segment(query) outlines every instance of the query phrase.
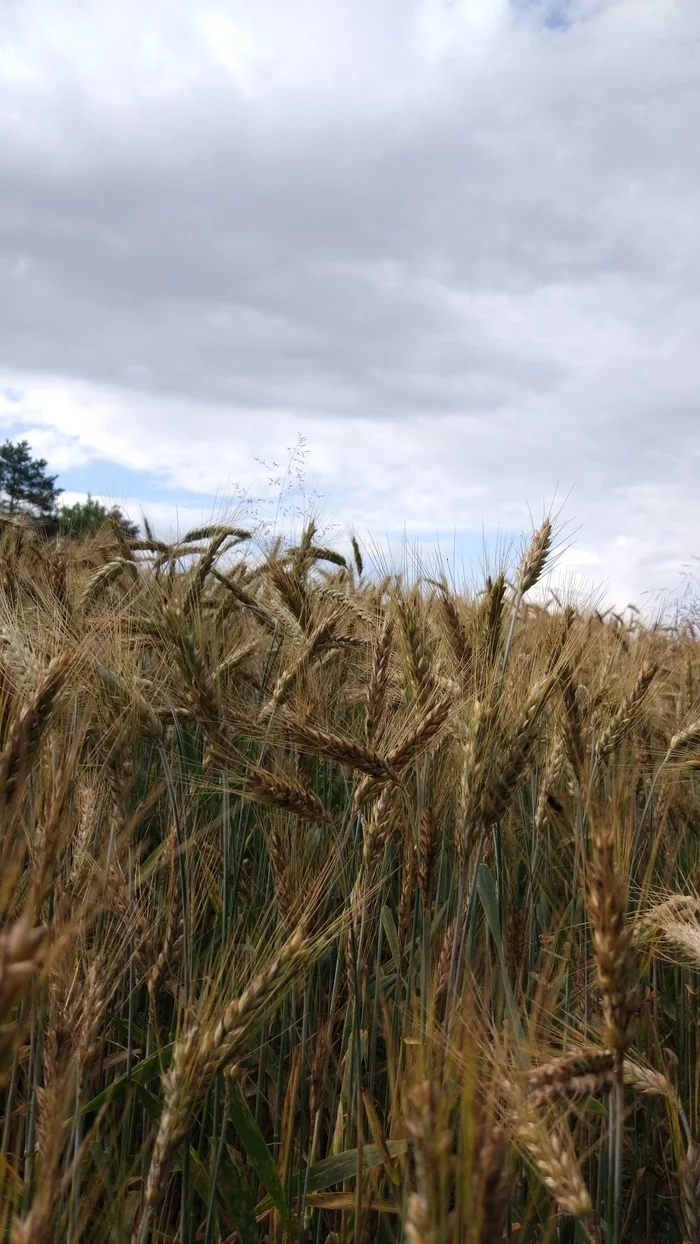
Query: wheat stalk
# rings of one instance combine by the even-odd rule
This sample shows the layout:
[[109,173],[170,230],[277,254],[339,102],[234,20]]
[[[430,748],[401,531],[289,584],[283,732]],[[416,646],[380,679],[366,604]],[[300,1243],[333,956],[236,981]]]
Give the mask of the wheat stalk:
[[693,1142],[689,1146],[680,1171],[683,1211],[687,1234],[687,1244],[700,1244],[700,1144]]

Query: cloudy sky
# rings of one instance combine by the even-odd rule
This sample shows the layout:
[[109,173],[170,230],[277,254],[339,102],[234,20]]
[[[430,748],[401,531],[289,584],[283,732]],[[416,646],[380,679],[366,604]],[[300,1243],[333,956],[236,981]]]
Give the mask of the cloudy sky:
[[306,479],[332,522],[393,540],[404,528],[411,538],[471,552],[499,531],[506,539],[563,502],[570,542],[564,565],[602,585],[618,604],[678,583],[700,549],[700,9],[696,0],[169,0],[4,0],[0,22],[0,436],[24,435],[57,471],[68,496],[91,492],[143,507],[161,527],[210,512],[215,499],[242,487],[263,496],[270,474],[256,459],[284,462],[299,433],[307,439]]

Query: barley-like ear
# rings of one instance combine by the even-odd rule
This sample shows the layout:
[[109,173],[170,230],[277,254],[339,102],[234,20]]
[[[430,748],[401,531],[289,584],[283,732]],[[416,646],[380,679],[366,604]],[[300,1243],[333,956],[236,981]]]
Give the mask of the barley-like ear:
[[290,866],[289,853],[282,839],[279,829],[275,826],[266,837],[266,842],[273,878],[274,891],[281,922],[285,929],[289,929],[292,921],[292,916],[295,906],[295,897]]
[[504,738],[499,722],[499,701],[477,705],[471,735],[466,750],[460,818],[461,822],[460,851],[463,862],[467,860],[475,831],[500,819],[506,810],[528,765],[536,739],[537,725],[553,683],[552,675],[548,675],[537,682],[531,691],[525,707],[515,720],[508,737]]
[[182,691],[186,703],[194,719],[202,728],[205,739],[205,747],[203,761],[205,769],[215,763],[226,765],[230,749],[227,731],[216,687],[203,652],[192,634],[181,608],[166,610],[166,622],[174,643],[176,657],[182,676]]
[[407,1244],[436,1244],[435,1230],[431,1228],[429,1207],[426,1195],[418,1192],[412,1192],[408,1195],[403,1227]]
[[305,928],[301,925],[282,947],[266,968],[259,973],[236,1000],[230,1003],[216,1025],[204,1033],[198,1051],[200,1073],[208,1080],[226,1065],[231,1063],[248,1028],[256,1021],[256,1016],[280,987],[301,969],[308,954],[308,941]]
[[562,775],[567,763],[566,752],[563,740],[557,739],[548,756],[540,778],[537,802],[534,821],[535,830],[538,836],[543,832],[547,821],[550,806],[558,806],[551,791]]
[[647,936],[662,935],[668,924],[691,922],[700,916],[700,899],[692,895],[673,894],[636,917],[635,924],[635,937],[640,940]]
[[459,829],[457,843],[459,860],[462,866],[468,862],[468,857],[474,834],[481,826],[481,806],[490,769],[489,764],[493,751],[498,719],[498,702],[485,703],[477,700],[473,704],[471,728],[466,744],[463,768]]
[[11,672],[13,677],[13,682],[18,683],[27,679],[32,679],[36,684],[41,674],[41,666],[37,659],[25,642],[25,638],[22,634],[2,625],[0,629],[0,651],[2,652],[3,662]]
[[140,727],[144,732],[155,738],[162,738],[164,731],[163,725],[152,705],[138,690],[136,686],[129,685],[123,677],[114,669],[101,665],[97,668],[100,681],[112,700],[124,707],[130,707],[136,710]]
[[479,663],[477,693],[481,699],[486,695],[491,672],[494,668],[497,656],[501,646],[503,635],[503,618],[506,587],[505,576],[502,571],[494,581],[488,576],[486,583],[486,589],[479,610],[477,622],[479,639],[484,659]]
[[307,639],[301,652],[293,662],[281,672],[269,700],[260,708],[260,718],[264,721],[274,714],[275,710],[288,699],[296,682],[302,678],[313,661],[335,645],[335,631],[340,615],[336,614],[319,624]]
[[536,740],[538,722],[547,700],[553,681],[551,676],[546,676],[535,684],[523,711],[515,721],[511,737],[492,759],[482,791],[482,797],[477,819],[480,825],[492,824],[501,818],[507,809],[515,793],[519,782],[529,763]]
[[171,967],[171,959],[178,934],[182,926],[182,900],[179,874],[176,859],[177,845],[175,827],[171,821],[168,836],[169,858],[169,877],[166,900],[166,924],[159,951],[147,974],[146,980],[154,1023],[157,1031],[157,1011],[159,995],[166,976]]
[[[391,770],[399,774],[429,747],[447,721],[452,707],[452,699],[445,698],[427,710],[417,724],[409,730],[402,741],[389,751],[386,760]],[[356,815],[367,802],[374,800],[381,792],[386,782],[366,776],[358,783],[353,798],[353,810]]]
[[259,600],[253,595],[240,583],[214,566],[211,572],[212,577],[228,591],[235,602],[245,608],[256,620],[262,628],[268,632],[274,633],[277,627],[277,620],[263,606]]
[[365,871],[370,871],[377,860],[386,843],[391,823],[393,796],[393,791],[391,787],[385,787],[376,804],[369,819],[363,819],[363,856]]
[[100,567],[86,579],[81,602],[85,606],[96,597],[110,584],[127,572],[132,579],[139,573],[138,562],[128,557],[118,557]]
[[181,1040],[175,1043],[171,1064],[162,1080],[164,1103],[152,1152],[144,1194],[144,1202],[140,1222],[132,1237],[134,1244],[145,1244],[148,1239],[155,1211],[161,1198],[168,1175],[173,1153],[186,1134],[197,1095],[196,1081],[197,1069],[197,1057],[200,1035],[198,1027],[193,1024]]
[[614,1057],[610,1050],[593,1048],[589,1050],[582,1050],[555,1058],[527,1072],[524,1080],[529,1090],[549,1084],[564,1084],[572,1077],[610,1070],[614,1065]]
[[586,759],[586,745],[584,737],[584,724],[582,703],[582,689],[574,680],[573,674],[565,661],[561,673],[562,697],[565,716],[563,740],[568,760],[577,782],[581,781]]
[[570,1104],[588,1099],[605,1097],[617,1083],[616,1071],[612,1070],[592,1072],[572,1077],[565,1082],[546,1084],[530,1092],[529,1099],[534,1108],[542,1111],[560,1100]]

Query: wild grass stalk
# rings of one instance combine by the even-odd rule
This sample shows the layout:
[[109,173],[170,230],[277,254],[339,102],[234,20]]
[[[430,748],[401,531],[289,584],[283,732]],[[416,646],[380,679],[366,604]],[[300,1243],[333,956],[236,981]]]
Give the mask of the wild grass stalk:
[[256,545],[236,522],[211,524],[169,544],[153,535],[132,543],[109,527],[88,544],[56,547],[19,522],[0,531],[0,966],[0,1235],[14,1244],[209,1244],[414,1242],[476,1244],[578,1238],[669,1244],[697,1237],[700,1022],[700,789],[697,784],[700,647],[690,625],[665,630],[557,604],[544,583],[555,532],[546,521],[516,565],[498,567],[481,590],[453,591],[442,574],[377,577],[356,547],[349,563],[310,522],[295,544]]

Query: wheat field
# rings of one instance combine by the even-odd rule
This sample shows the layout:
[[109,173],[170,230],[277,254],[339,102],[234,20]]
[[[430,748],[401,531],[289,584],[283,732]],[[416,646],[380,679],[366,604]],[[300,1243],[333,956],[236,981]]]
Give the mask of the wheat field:
[[551,600],[541,590],[554,535],[547,519],[516,560],[471,591],[455,592],[439,577],[380,576],[322,546],[312,521],[296,544],[277,541],[261,550],[244,530],[221,524],[187,533],[177,544],[129,539],[113,523],[86,544],[47,541],[18,519],[0,527],[0,902],[0,1225],[10,1243],[287,1244],[493,1244],[509,1241],[700,1241],[700,897],[700,654],[692,625],[644,626]]

